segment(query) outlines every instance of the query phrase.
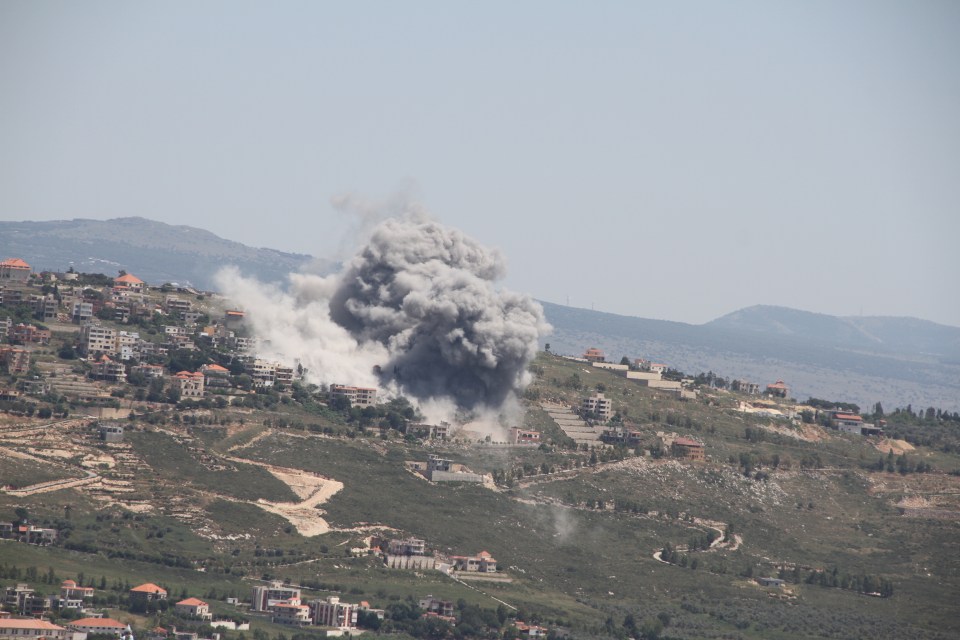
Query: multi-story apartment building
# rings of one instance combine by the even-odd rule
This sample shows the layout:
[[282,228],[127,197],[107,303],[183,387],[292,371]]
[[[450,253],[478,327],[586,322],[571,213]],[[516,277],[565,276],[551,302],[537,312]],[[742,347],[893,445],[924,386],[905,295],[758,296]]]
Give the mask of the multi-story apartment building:
[[612,401],[608,399],[602,393],[598,393],[593,396],[582,400],[581,408],[584,413],[592,413],[604,421],[609,420],[612,416]]
[[88,356],[94,354],[99,353],[112,356],[116,354],[116,345],[117,333],[114,329],[101,326],[99,323],[89,322],[81,326],[80,337],[80,347],[83,354]]
[[377,389],[373,388],[356,387],[336,384],[332,384],[329,391],[331,395],[338,395],[347,397],[353,407],[359,406],[362,407],[375,405],[377,400]]
[[358,613],[358,605],[340,602],[339,597],[329,595],[326,599],[314,601],[310,603],[313,625],[343,629],[356,629]]

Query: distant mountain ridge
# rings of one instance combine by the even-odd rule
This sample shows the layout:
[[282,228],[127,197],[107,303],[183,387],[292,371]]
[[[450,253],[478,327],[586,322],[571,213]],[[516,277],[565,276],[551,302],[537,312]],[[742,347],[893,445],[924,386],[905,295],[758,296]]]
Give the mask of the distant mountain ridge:
[[750,331],[770,335],[789,336],[808,339],[818,342],[853,348],[940,355],[950,357],[960,357],[960,328],[943,325],[921,319],[906,317],[862,316],[840,317],[777,306],[758,305],[735,311],[705,324],[707,326],[742,331]]
[[[729,378],[743,378],[764,384],[782,378],[790,385],[795,398],[817,397],[856,402],[864,407],[878,401],[895,406],[934,407],[960,411],[960,329],[913,318],[871,317],[838,317],[782,307],[759,305],[742,309],[701,325],[624,316],[541,302],[555,332],[546,338],[554,352],[577,354],[594,345],[618,361],[621,356],[654,358],[692,374],[710,370]],[[169,282],[190,283],[201,289],[215,289],[214,274],[223,266],[234,263],[244,273],[268,282],[285,282],[288,274],[308,267],[319,272],[329,271],[334,265],[308,256],[243,245],[195,227],[165,224],[136,216],[103,221],[84,219],[41,222],[0,222],[0,257],[22,257],[36,270],[69,268],[112,275],[122,268],[151,284]]]
[[656,359],[692,374],[711,371],[728,378],[742,378],[764,384],[783,378],[790,386],[792,396],[805,400],[808,396],[856,402],[865,408],[878,401],[895,406],[929,406],[960,411],[960,329],[913,318],[842,318],[781,307],[759,306],[742,309],[702,325],[629,317],[541,302],[555,332],[546,339],[554,352],[577,354],[590,346],[601,347],[614,362],[623,356]]
[[237,265],[244,273],[266,281],[284,281],[287,275],[314,261],[311,256],[251,247],[222,238],[206,230],[184,225],[171,225],[139,217],[123,217],[104,221],[87,219],[32,222],[0,222],[0,255],[22,257],[36,270],[65,270],[72,265],[77,271],[105,273],[112,276],[120,269],[128,270],[150,284],[169,282],[189,283],[202,289],[211,289],[215,286],[213,276],[222,267],[229,264]]

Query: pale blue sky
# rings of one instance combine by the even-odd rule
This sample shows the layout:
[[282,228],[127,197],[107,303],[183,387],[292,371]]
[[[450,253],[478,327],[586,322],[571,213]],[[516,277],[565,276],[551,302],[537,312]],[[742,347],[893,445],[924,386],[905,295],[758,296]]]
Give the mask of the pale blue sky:
[[402,190],[419,199],[438,219],[504,251],[511,269],[505,285],[547,300],[631,315],[700,322],[750,304],[777,304],[839,315],[912,315],[960,326],[960,3],[927,1],[679,2],[7,2],[0,3],[0,220],[34,220],[135,215],[201,227],[243,243],[323,256],[337,252],[348,221],[330,205],[331,197],[350,191],[377,201]]

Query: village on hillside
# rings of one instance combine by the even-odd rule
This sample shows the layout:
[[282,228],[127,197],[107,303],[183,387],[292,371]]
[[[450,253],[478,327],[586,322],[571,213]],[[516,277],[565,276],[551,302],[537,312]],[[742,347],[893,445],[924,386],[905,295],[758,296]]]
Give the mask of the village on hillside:
[[[434,640],[482,625],[502,638],[564,637],[570,628],[518,609],[484,592],[527,581],[522,562],[479,538],[457,547],[442,545],[408,525],[403,531],[381,522],[336,528],[323,509],[346,486],[340,476],[298,468],[294,452],[242,457],[244,447],[290,437],[365,442],[407,481],[454,492],[486,491],[496,495],[611,469],[662,473],[701,472],[761,488],[775,471],[826,469],[818,454],[762,455],[712,449],[713,425],[683,415],[683,407],[723,411],[748,425],[735,437],[747,443],[815,443],[829,437],[867,446],[878,454],[862,464],[872,472],[929,473],[930,463],[907,455],[914,447],[890,435],[880,403],[869,412],[843,401],[795,400],[786,381],[728,380],[711,372],[688,375],[657,359],[625,356],[614,362],[594,346],[577,355],[544,354],[530,369],[537,381],[522,397],[533,418],[495,430],[426,419],[412,403],[342,379],[315,384],[299,361],[279,362],[263,356],[243,310],[215,293],[169,283],[149,285],[130,273],[34,272],[23,259],[0,261],[0,461],[10,472],[0,475],[0,492],[21,501],[69,490],[138,528],[149,513],[176,521],[221,552],[252,559],[237,571],[251,588],[228,595],[163,586],[161,577],[137,586],[50,568],[46,575],[0,563],[0,640],[39,637],[73,640],[146,637],[152,640],[223,640],[228,632],[254,632],[254,640],[268,640],[259,624],[322,637],[386,630]],[[405,575],[447,581],[500,603],[488,610],[425,588],[389,604],[343,590],[276,579],[272,572],[284,563],[248,534],[229,531],[198,504],[221,509],[247,509],[283,519],[284,531],[308,538],[338,531],[350,536],[338,552]],[[745,540],[732,523],[614,498],[570,494],[518,499],[558,509],[623,514],[668,526],[693,528],[703,536],[643,550],[641,554],[671,568],[697,567],[697,554],[738,551]],[[893,584],[884,577],[831,575],[822,567],[771,561],[762,574],[743,574],[753,587],[785,600],[797,598],[790,586],[802,582],[885,598],[893,594]],[[0,544],[103,553],[105,549],[75,542],[69,508],[63,518],[35,517],[24,508],[0,521]],[[212,559],[155,557],[150,560],[204,573],[218,565]],[[671,408],[639,416],[626,402],[633,395]],[[902,502],[902,513],[931,513],[930,502]],[[219,474],[243,476],[229,489],[217,485]],[[402,444],[406,459],[386,454],[389,443]],[[248,487],[273,483],[269,499]],[[569,376],[549,380],[543,363]],[[162,465],[183,483],[170,484],[159,470]],[[927,410],[927,416],[954,421],[958,416]],[[193,487],[190,478],[201,478],[216,489]],[[150,529],[156,540],[170,529]]]

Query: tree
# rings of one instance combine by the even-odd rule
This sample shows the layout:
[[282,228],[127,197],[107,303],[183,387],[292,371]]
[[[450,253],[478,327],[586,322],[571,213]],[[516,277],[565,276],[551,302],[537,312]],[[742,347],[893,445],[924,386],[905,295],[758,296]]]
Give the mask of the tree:
[[23,506],[15,508],[15,514],[19,522],[27,522],[29,514],[27,509]]

